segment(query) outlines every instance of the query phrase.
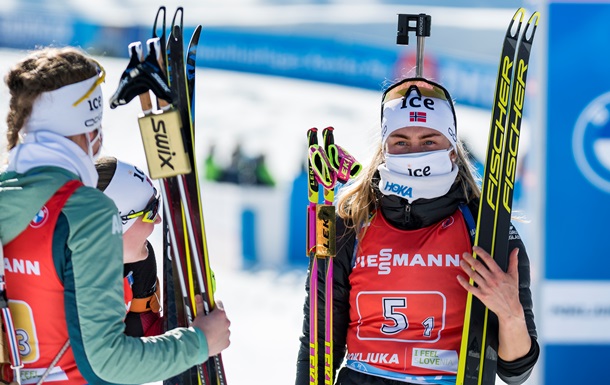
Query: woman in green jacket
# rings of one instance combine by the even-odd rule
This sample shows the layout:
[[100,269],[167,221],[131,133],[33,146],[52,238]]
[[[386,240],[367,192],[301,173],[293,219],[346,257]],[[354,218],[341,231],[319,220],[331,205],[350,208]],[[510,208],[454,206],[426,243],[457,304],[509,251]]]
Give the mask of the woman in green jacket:
[[43,375],[58,384],[113,383],[138,384],[166,379],[204,361],[229,346],[229,322],[221,306],[205,317],[201,308],[191,327],[174,329],[159,337],[135,338],[124,335],[123,261],[122,226],[115,203],[95,188],[98,176],[93,162],[101,147],[103,98],[100,85],[104,79],[104,70],[96,61],[76,49],[69,48],[47,48],[35,51],[11,68],[5,78],[10,94],[10,105],[7,119],[9,159],[7,170],[0,175],[0,239],[4,251],[7,293],[16,328],[20,336],[20,351],[24,366],[21,372],[22,384],[37,383]]

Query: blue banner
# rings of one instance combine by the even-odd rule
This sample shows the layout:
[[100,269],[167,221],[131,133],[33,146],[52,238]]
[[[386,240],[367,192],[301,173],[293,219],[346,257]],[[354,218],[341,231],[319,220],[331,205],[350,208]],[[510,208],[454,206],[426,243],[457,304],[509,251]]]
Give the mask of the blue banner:
[[545,259],[543,277],[542,301],[539,314],[542,321],[540,331],[545,353],[544,378],[546,384],[607,383],[608,379],[601,369],[606,367],[610,351],[610,267],[607,219],[610,215],[610,54],[608,47],[610,39],[610,4],[599,2],[591,4],[559,2],[549,4],[548,25],[548,53],[546,157],[545,189],[542,195],[546,233],[544,240]]

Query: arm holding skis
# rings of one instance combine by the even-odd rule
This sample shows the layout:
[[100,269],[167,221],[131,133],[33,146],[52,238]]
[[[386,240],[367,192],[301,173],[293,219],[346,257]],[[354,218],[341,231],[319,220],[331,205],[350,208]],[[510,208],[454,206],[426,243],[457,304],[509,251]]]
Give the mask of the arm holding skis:
[[[124,322],[125,312],[122,281],[123,270],[121,229],[117,229],[116,223],[120,223],[114,203],[109,199],[102,199],[90,189],[82,188],[76,191],[64,208],[68,237],[65,257],[67,261],[58,273],[64,283],[66,316],[71,346],[79,370],[89,383],[109,383],[138,384],[156,381],[171,377],[207,360],[212,349],[219,349],[215,342],[208,344],[208,340],[218,340],[213,334],[206,335],[207,328],[218,329],[222,327],[223,322],[214,317],[203,316],[203,311],[194,321],[194,327],[173,329],[160,336],[144,338],[129,337],[124,334]],[[95,216],[87,215],[91,212],[100,213]],[[206,327],[198,328],[203,323],[207,323]]]
[[498,318],[499,325],[498,366],[498,374],[502,380],[509,384],[521,384],[528,378],[539,356],[539,348],[532,306],[532,298],[530,288],[530,264],[524,245],[512,224],[510,232],[512,238],[509,244],[510,253],[508,271],[504,272],[485,250],[478,247],[472,248],[479,259],[474,259],[470,253],[465,253],[461,262],[462,268],[468,276],[473,278],[478,287],[471,286],[466,278],[459,276],[458,280],[463,287],[481,300]]

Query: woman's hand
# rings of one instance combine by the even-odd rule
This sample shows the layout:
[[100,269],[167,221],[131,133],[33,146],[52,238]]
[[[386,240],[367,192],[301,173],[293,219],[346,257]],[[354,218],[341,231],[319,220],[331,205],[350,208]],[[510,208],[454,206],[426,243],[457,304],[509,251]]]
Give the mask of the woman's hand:
[[523,309],[519,299],[518,251],[517,247],[510,253],[508,270],[504,272],[489,254],[480,247],[475,246],[472,251],[478,255],[475,259],[471,253],[464,253],[460,265],[467,276],[473,280],[474,284],[470,284],[469,280],[459,274],[457,278],[462,287],[475,296],[490,310],[498,316],[499,328],[499,343],[498,354],[504,361],[512,361],[526,355],[531,347],[531,339],[528,332]]

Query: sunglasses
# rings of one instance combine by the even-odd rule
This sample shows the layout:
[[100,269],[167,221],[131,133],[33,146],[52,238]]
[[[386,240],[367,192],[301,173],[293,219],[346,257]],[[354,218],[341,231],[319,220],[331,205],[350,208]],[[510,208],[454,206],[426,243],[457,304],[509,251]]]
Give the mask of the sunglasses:
[[141,216],[143,222],[149,223],[153,223],[156,219],[158,214],[159,204],[159,198],[155,188],[155,196],[147,205],[143,210],[129,214],[121,216],[121,221],[127,221]]
[[437,98],[442,100],[451,101],[451,97],[448,91],[443,86],[424,78],[407,78],[391,86],[384,91],[382,98],[382,104],[390,100],[402,98],[413,90],[415,89],[419,95]]

